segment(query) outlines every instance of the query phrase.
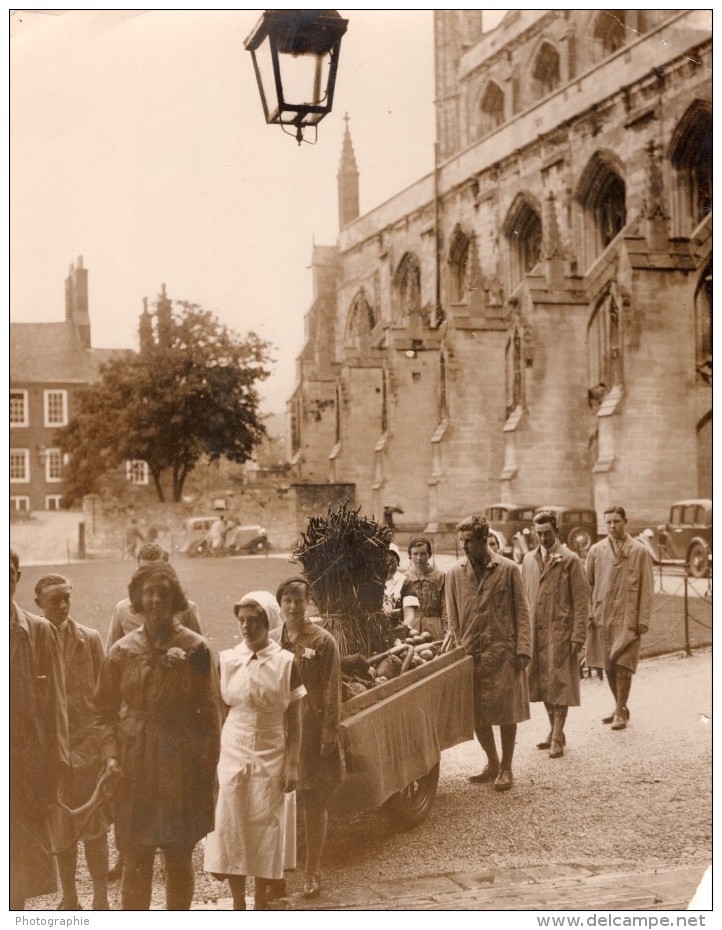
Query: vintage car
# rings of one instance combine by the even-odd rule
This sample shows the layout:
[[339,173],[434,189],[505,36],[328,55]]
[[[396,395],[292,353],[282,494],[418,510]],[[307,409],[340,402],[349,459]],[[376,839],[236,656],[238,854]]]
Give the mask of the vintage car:
[[518,564],[523,560],[524,555],[538,545],[532,522],[534,514],[540,510],[550,510],[556,515],[558,536],[559,540],[584,560],[591,544],[597,540],[597,520],[595,510],[584,507],[565,507],[558,505],[521,506],[497,504],[487,508],[486,515],[490,526],[503,536],[502,552]]
[[[270,547],[265,528],[259,525],[241,525],[229,519],[229,526],[225,536],[222,554],[266,552]],[[191,557],[207,555],[211,552],[209,538],[212,524],[218,519],[217,515],[187,518],[184,522],[184,537],[179,548],[180,552]]]
[[513,540],[519,534],[530,527],[533,516],[539,508],[530,504],[509,504],[497,503],[486,507],[485,515],[491,529],[495,531],[499,540],[499,545],[501,553],[509,558],[513,557],[514,549]]
[[642,531],[638,539],[646,545],[655,564],[684,566],[688,574],[694,577],[707,577],[710,571],[712,558],[712,501],[708,499],[692,499],[677,502],[671,505],[669,519],[665,524],[659,525],[655,531],[649,528]]

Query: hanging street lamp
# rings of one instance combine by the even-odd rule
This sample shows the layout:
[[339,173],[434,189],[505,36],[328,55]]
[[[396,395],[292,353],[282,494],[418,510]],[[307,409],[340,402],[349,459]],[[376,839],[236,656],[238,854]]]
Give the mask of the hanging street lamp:
[[[304,141],[304,129],[312,126],[317,134],[317,125],[332,108],[341,41],[349,23],[336,10],[266,10],[243,44],[251,52],[266,122],[280,124],[284,132],[294,135],[299,145]],[[289,133],[285,126],[295,127],[295,133]]]

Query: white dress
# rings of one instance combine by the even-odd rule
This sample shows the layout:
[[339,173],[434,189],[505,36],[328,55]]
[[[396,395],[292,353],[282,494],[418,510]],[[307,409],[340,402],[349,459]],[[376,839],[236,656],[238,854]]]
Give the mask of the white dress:
[[285,713],[289,705],[306,694],[305,686],[290,687],[294,656],[272,641],[255,654],[244,644],[220,653],[221,695],[229,710],[221,735],[221,750],[218,768],[219,791],[215,816],[215,830],[206,839],[204,869],[213,873],[256,876],[268,879],[283,878],[286,837],[286,805],[283,779],[286,750]]

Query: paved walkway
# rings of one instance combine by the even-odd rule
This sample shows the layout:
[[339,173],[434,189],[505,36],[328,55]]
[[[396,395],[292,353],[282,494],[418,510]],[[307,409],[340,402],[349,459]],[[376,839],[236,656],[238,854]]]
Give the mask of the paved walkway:
[[[285,910],[626,910],[686,910],[699,890],[693,909],[706,910],[711,909],[711,877],[704,877],[704,866],[687,866],[644,872],[596,873],[587,868],[572,865],[495,870],[412,877],[400,888],[398,882],[381,882],[347,893],[342,900],[334,898],[332,890],[315,900],[306,900],[300,894],[274,902],[274,909]],[[214,904],[194,903],[193,910],[231,910],[231,901],[229,897]]]

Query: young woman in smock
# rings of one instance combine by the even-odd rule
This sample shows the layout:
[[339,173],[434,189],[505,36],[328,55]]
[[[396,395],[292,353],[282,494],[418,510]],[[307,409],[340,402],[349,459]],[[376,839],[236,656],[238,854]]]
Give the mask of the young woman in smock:
[[228,878],[235,910],[245,910],[245,882],[247,874],[255,876],[255,910],[265,909],[267,905],[267,881],[283,879],[286,824],[284,793],[294,791],[297,783],[300,740],[300,700],[306,693],[294,656],[269,639],[269,626],[275,626],[279,607],[273,595],[268,592],[250,592],[234,606],[244,641],[234,648],[220,653],[221,697],[229,709],[221,735],[221,751],[218,767],[219,791],[215,817],[215,831],[206,838],[205,869],[219,878]]

